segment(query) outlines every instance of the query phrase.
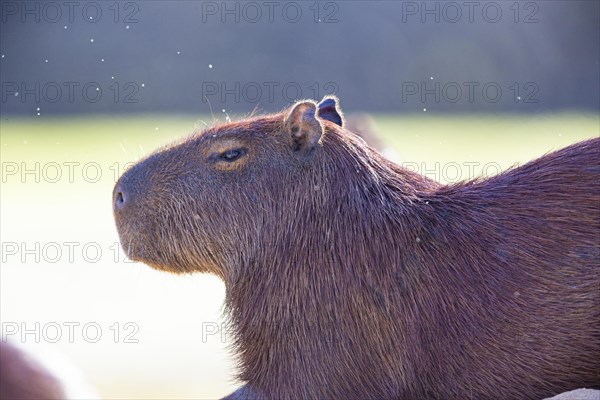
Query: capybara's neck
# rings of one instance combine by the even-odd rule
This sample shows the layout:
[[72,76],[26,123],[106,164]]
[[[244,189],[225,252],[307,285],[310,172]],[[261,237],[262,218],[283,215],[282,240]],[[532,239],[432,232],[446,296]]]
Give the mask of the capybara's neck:
[[[322,148],[339,154],[326,154],[323,161],[317,160],[296,176],[298,186],[294,193],[283,193],[268,210],[269,216],[278,220],[271,229],[265,227],[260,234],[264,242],[241,258],[243,273],[226,280],[227,302],[241,362],[241,380],[256,382],[272,382],[277,379],[286,381],[271,386],[280,388],[282,394],[291,389],[302,398],[316,398],[317,393],[297,393],[302,388],[317,388],[326,384],[336,366],[330,363],[352,363],[360,359],[365,365],[355,365],[365,382],[372,381],[383,371],[391,381],[402,382],[398,374],[405,375],[415,372],[398,370],[395,365],[381,365],[386,352],[397,347],[397,331],[409,332],[408,326],[415,322],[409,309],[403,310],[403,320],[396,318],[399,314],[398,305],[413,296],[411,285],[418,285],[423,271],[420,264],[425,261],[423,242],[427,234],[424,224],[431,224],[436,217],[429,201],[439,184],[392,164],[364,145],[359,138],[329,135],[325,138],[341,142]],[[366,349],[381,353],[356,357]],[[354,392],[351,386],[357,381],[335,395]],[[284,208],[290,204],[290,198],[295,199],[294,209]],[[315,361],[323,366],[323,370],[314,370]],[[339,160],[335,165],[328,165],[327,159]],[[406,325],[406,329],[398,329],[398,325]]]

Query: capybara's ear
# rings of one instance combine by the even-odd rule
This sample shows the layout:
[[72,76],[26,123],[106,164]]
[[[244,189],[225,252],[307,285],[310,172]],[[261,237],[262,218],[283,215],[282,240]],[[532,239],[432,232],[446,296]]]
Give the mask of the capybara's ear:
[[340,126],[344,126],[344,117],[342,112],[339,106],[339,99],[334,96],[330,95],[324,97],[318,105],[318,110],[317,115],[321,118],[327,120],[336,124]]
[[285,128],[291,137],[293,145],[295,151],[308,151],[318,144],[323,133],[323,128],[316,116],[317,108],[317,103],[307,100],[296,103],[292,108],[286,118],[285,124]]

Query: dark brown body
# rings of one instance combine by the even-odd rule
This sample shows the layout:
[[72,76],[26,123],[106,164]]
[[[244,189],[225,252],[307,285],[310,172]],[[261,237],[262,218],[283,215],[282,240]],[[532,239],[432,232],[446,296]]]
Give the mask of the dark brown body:
[[[230,399],[539,399],[576,388],[600,386],[600,138],[582,142],[486,180],[444,186],[391,163],[341,127],[343,121],[329,99],[318,106],[310,102],[299,103],[289,112],[218,126],[153,155],[128,171],[115,188],[115,214],[123,246],[133,258],[172,272],[207,271],[223,277],[227,291],[226,305],[232,322],[240,364],[240,379],[248,383]],[[246,149],[240,158],[224,162],[230,148]]]

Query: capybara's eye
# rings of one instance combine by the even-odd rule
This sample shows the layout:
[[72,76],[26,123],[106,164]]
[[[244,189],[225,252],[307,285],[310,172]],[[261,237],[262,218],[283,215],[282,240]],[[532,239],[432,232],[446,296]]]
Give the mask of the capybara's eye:
[[224,161],[231,162],[236,160],[245,154],[246,154],[246,150],[244,149],[231,149],[221,153],[219,156],[219,159]]

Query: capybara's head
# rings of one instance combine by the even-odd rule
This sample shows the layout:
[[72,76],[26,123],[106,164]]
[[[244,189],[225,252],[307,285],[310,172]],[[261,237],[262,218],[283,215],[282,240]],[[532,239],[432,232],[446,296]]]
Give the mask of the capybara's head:
[[[236,272],[240,265],[251,264],[256,251],[264,250],[284,236],[295,236],[305,225],[317,225],[327,197],[338,189],[341,180],[360,182],[352,176],[365,171],[358,168],[356,157],[363,153],[366,159],[369,150],[361,139],[343,130],[343,117],[335,97],[327,97],[320,102],[302,101],[280,113],[215,126],[194,134],[186,140],[155,152],[126,171],[115,186],[113,194],[114,212],[122,246],[131,259],[144,262],[155,268],[176,272],[209,271],[223,277]],[[302,240],[312,240],[305,238],[297,241],[297,246],[302,246]]]

